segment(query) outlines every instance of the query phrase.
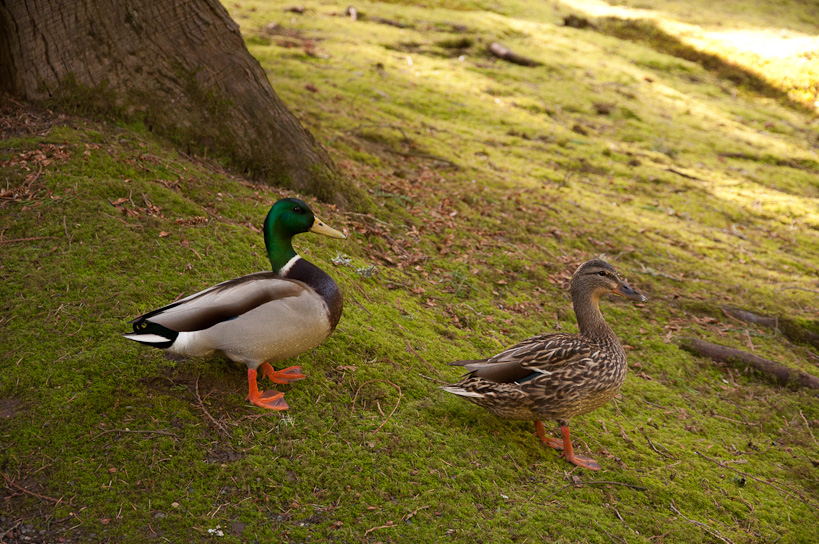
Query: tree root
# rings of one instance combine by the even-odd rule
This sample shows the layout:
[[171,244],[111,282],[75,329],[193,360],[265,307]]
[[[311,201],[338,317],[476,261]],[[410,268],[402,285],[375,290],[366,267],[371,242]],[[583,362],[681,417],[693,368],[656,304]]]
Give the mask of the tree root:
[[524,66],[534,67],[535,66],[540,66],[542,63],[524,56],[517,54],[499,43],[493,42],[488,47],[489,52],[495,56],[505,61]]
[[804,372],[790,369],[785,366],[746,351],[712,343],[695,338],[682,338],[680,346],[690,352],[708,357],[716,361],[723,361],[740,368],[749,366],[781,385],[792,384],[813,389],[819,389],[819,378]]
[[765,316],[761,316],[744,309],[728,306],[722,306],[721,309],[727,315],[741,321],[779,330],[786,337],[793,342],[802,343],[808,343],[819,350],[819,334],[816,333],[800,325],[793,320],[785,317]]

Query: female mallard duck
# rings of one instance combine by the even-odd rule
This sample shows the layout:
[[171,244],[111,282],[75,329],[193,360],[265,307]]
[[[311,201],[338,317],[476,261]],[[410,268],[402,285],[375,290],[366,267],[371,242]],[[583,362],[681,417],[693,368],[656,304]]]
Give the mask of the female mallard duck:
[[[452,362],[452,365],[464,366],[469,372],[456,384],[443,387],[445,391],[464,397],[501,417],[520,420],[533,420],[537,437],[547,446],[561,450],[567,461],[584,468],[599,470],[601,466],[592,459],[574,454],[569,434],[569,418],[587,413],[603,405],[616,395],[624,382],[626,374],[626,355],[616,336],[599,311],[599,298],[606,293],[614,293],[634,300],[645,301],[645,297],[631,289],[618,275],[614,268],[604,261],[595,259],[582,264],[572,277],[570,290],[580,334],[558,333],[540,335],[523,341],[488,359]],[[557,420],[561,428],[563,442],[546,436],[542,419]]]
[[288,406],[281,392],[271,390],[260,393],[257,387],[257,368],[274,383],[289,383],[306,377],[297,365],[276,372],[269,363],[293,357],[320,344],[333,332],[341,316],[343,304],[341,292],[331,277],[318,267],[301,258],[294,250],[291,242],[294,235],[308,231],[343,240],[346,236],[317,219],[307,204],[298,199],[286,198],[278,201],[270,208],[263,227],[266,248],[273,272],[260,272],[235,278],[133,319],[133,333],[125,334],[127,338],[183,356],[202,356],[219,353],[248,366],[249,402],[273,410],[286,410]]

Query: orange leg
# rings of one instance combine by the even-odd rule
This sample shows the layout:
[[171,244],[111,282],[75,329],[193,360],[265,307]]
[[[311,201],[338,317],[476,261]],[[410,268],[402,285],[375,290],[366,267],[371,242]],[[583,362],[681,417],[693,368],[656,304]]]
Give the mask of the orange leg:
[[559,450],[563,450],[564,446],[563,442],[553,438],[546,435],[545,429],[542,421],[534,420],[535,433],[539,440],[545,445],[554,449]]
[[303,379],[307,376],[301,373],[301,366],[293,366],[277,371],[276,372],[269,363],[264,363],[259,367],[263,375],[275,383],[282,384],[286,384]]
[[563,456],[567,461],[580,467],[595,471],[602,468],[595,460],[587,457],[574,454],[571,442],[569,427],[567,426],[561,426],[561,431],[564,442],[564,451]]
[[283,398],[285,394],[274,390],[270,390],[260,393],[257,386],[257,371],[254,369],[248,369],[249,395],[248,393],[247,400],[256,405],[267,409],[276,410],[287,410],[289,407]]

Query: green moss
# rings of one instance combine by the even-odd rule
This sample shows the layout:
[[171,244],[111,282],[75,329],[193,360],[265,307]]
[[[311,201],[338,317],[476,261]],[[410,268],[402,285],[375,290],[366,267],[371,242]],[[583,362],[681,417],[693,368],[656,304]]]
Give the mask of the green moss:
[[[31,135],[27,129],[0,143],[0,168],[5,179],[0,206],[0,470],[14,482],[57,503],[9,490],[0,515],[47,532],[48,540],[139,542],[169,540],[234,542],[377,541],[527,542],[712,542],[716,538],[693,520],[735,542],[809,542],[815,531],[819,485],[813,464],[819,407],[812,393],[769,385],[751,374],[693,356],[675,345],[680,336],[695,336],[753,352],[814,375],[816,350],[777,333],[731,320],[719,310],[722,305],[742,306],[761,314],[784,316],[816,333],[815,269],[819,240],[810,116],[749,92],[731,96],[720,75],[646,46],[595,32],[564,28],[551,3],[514,2],[450,7],[365,3],[363,21],[336,16],[344,7],[310,2],[303,17],[282,11],[286,5],[249,1],[229,6],[278,92],[334,158],[345,180],[364,195],[348,208],[314,204],[320,218],[351,235],[344,242],[306,235],[296,238],[298,251],[337,279],[345,296],[345,312],[337,330],[322,346],[297,358],[309,378],[282,388],[292,408],[288,413],[264,413],[244,402],[245,368],[216,357],[177,362],[120,338],[133,316],[228,278],[268,268],[258,228],[272,200],[294,193],[256,185],[203,158],[177,153],[138,122],[117,126],[75,118],[59,120],[37,112],[49,125]],[[505,421],[445,393],[424,376],[453,382],[460,374],[448,361],[486,356],[536,333],[578,330],[564,283],[579,262],[602,254],[651,299],[645,306],[606,297],[601,308],[627,348],[631,371],[618,401],[571,421],[577,448],[603,463],[603,473],[575,470],[534,439],[531,423]],[[441,45],[458,33],[453,24],[465,27],[476,45],[503,37],[508,47],[546,62],[543,68],[516,67],[481,54],[443,55]],[[320,56],[285,56],[281,47],[251,35],[271,21],[311,42]],[[406,29],[375,22],[375,18],[412,22]],[[203,95],[203,107],[228,106]],[[410,52],[384,45],[417,43]],[[351,265],[331,264],[339,252]],[[604,115],[596,105],[613,104]]]
[[[791,101],[788,92],[771,83],[759,75],[718,55],[698,50],[678,38],[663,30],[653,21],[642,19],[623,19],[612,17],[606,17],[597,22],[601,31],[619,38],[647,44],[655,50],[699,64],[736,86],[766,96],[777,99],[783,103],[810,111],[809,105],[801,101]],[[663,60],[655,59],[637,61],[645,66],[659,71],[689,73],[693,70],[687,65],[667,58]]]

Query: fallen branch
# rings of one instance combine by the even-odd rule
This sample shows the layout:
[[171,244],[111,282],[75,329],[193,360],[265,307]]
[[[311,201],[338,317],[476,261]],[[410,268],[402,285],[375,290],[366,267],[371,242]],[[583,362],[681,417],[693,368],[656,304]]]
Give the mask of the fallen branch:
[[672,499],[670,507],[673,512],[682,517],[687,521],[702,528],[713,536],[719,539],[727,544],[734,544],[731,540],[723,536],[717,531],[700,522],[687,517],[678,510]]
[[504,46],[493,41],[488,47],[489,52],[501,59],[519,65],[532,67],[541,65],[542,63],[515,53]]
[[760,372],[781,385],[787,385],[791,383],[813,389],[819,389],[819,378],[801,371],[792,370],[783,365],[748,352],[738,349],[711,343],[695,338],[682,338],[680,344],[683,349],[696,354],[708,357],[716,361],[731,363],[735,366],[740,367],[749,366]]
[[793,320],[785,317],[767,316],[761,316],[747,310],[729,306],[722,306],[721,308],[724,314],[741,321],[775,329],[779,331],[792,341],[802,343],[808,343],[819,349],[819,335],[798,324]]
[[412,28],[412,25],[400,22],[400,21],[379,17],[370,17],[368,20],[375,23],[383,24],[399,28]]
[[743,322],[755,324],[771,328],[778,329],[778,318],[767,316],[760,316],[749,311],[731,306],[722,306],[721,308],[724,314],[737,319]]

